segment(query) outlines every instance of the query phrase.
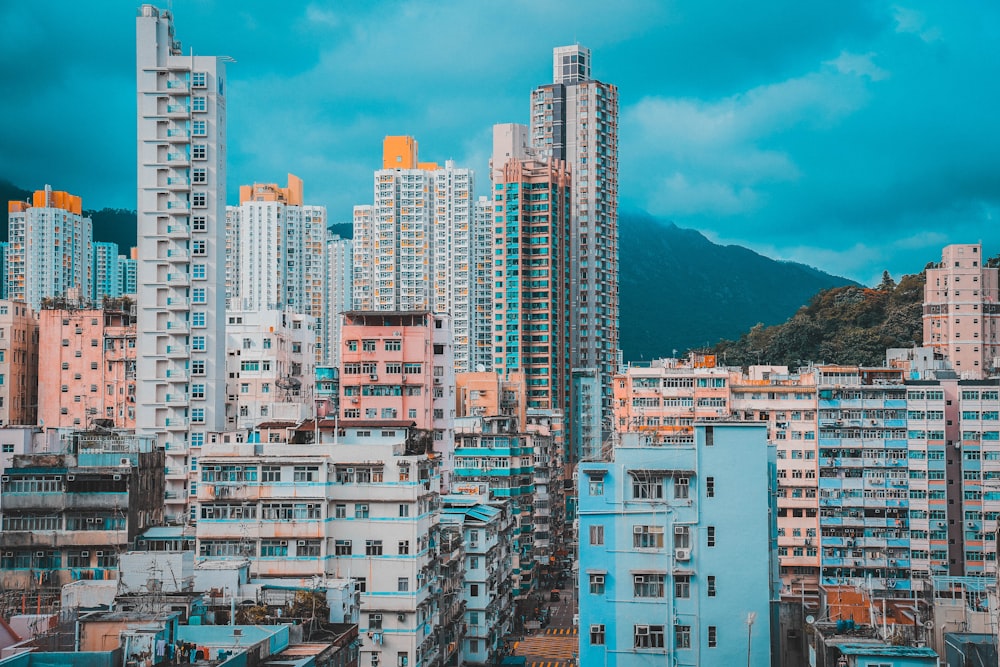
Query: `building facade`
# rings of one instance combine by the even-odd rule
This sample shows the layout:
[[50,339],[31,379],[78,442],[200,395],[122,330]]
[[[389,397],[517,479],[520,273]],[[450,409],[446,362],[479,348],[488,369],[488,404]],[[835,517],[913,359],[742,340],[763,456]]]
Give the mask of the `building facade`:
[[[614,450],[611,462],[582,462],[579,467],[579,518],[580,664],[635,665],[658,664],[771,665],[772,601],[777,594],[776,528],[773,501],[777,470],[763,425],[729,422],[695,424],[693,441],[687,444],[646,445],[636,433],[627,438]],[[736,559],[743,564],[739,569],[731,566]]]
[[[158,446],[167,450],[167,468],[188,470],[188,448],[202,445],[208,432],[222,432],[225,426],[226,370],[225,338],[225,248],[226,136],[225,57],[184,55],[175,34],[171,13],[145,4],[136,20],[138,129],[137,374],[137,432],[156,436]],[[167,492],[167,515],[173,521],[187,518],[188,488],[178,480],[170,480]]]
[[99,306],[105,298],[116,298],[122,295],[121,289],[122,283],[120,272],[118,244],[109,242],[93,242],[93,264],[91,272],[93,276],[91,298],[95,306]]
[[38,416],[39,329],[38,322],[29,306],[23,301],[0,301],[0,425],[36,425]]
[[131,302],[127,300],[107,300],[103,309],[43,309],[39,314],[39,354],[47,363],[40,364],[38,374],[39,424],[50,429],[89,429],[97,425],[122,429],[133,429],[135,425],[136,375],[136,324]]
[[612,410],[611,380],[619,365],[618,226],[618,126],[619,104],[617,87],[591,78],[592,59],[589,49],[577,45],[554,48],[553,53],[553,82],[536,88],[531,95],[531,144],[545,157],[563,161],[573,176],[572,201],[568,218],[571,226],[569,241],[571,290],[568,311],[571,315],[571,364],[573,368],[594,367],[600,372],[605,417],[610,417]]
[[341,347],[342,343],[341,332],[343,324],[342,313],[353,310],[353,241],[334,235],[327,242],[327,286],[325,310],[328,324],[325,329],[323,349],[325,353],[324,365],[339,368],[341,361]]

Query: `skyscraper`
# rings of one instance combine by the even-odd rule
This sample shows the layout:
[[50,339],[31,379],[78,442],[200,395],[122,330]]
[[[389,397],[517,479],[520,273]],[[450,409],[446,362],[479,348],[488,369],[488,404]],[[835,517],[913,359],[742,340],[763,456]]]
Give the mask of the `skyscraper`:
[[203,444],[206,432],[225,430],[225,257],[224,236],[226,169],[225,57],[184,55],[176,38],[171,13],[143,4],[137,19],[137,73],[138,130],[137,405],[136,426],[138,433],[155,435],[159,447],[167,448],[167,517],[174,521],[186,520],[188,448]]
[[544,155],[565,161],[573,177],[570,243],[571,293],[568,311],[572,316],[570,348],[572,368],[596,367],[600,374],[605,420],[611,417],[611,378],[616,369],[619,357],[618,243],[618,119],[619,107],[617,86],[591,79],[590,49],[578,45],[555,48],[553,56],[553,82],[533,90],[531,101],[531,144]]
[[8,295],[10,299],[24,301],[34,310],[40,309],[42,300],[48,298],[90,299],[92,288],[92,260],[93,248],[91,219],[83,216],[81,198],[46,186],[44,190],[34,191],[31,203],[13,201],[9,203],[9,241],[7,251],[7,271]]
[[341,345],[342,313],[352,310],[353,274],[353,240],[343,239],[334,234],[327,242],[327,286],[326,301],[327,325],[325,329],[324,349],[326,353],[324,363],[338,368],[341,360]]
[[523,372],[526,377],[528,408],[567,410],[569,371],[568,297],[570,285],[567,241],[570,229],[570,172],[565,162],[558,158],[540,158],[526,146],[527,128],[515,123],[494,126],[494,145],[491,165],[494,212],[494,255],[494,286],[493,319],[494,325],[493,368],[504,376],[512,372]]
[[374,206],[356,206],[354,210],[354,308],[360,310],[432,311],[451,315],[455,339],[455,367],[458,372],[470,371],[472,355],[472,242],[474,175],[471,170],[458,167],[449,160],[443,167],[435,163],[418,161],[417,141],[407,136],[387,136],[383,145],[383,168],[374,173]]
[[240,187],[240,207],[227,207],[226,227],[227,264],[226,271],[230,309],[251,311],[284,310],[315,317],[317,326],[317,352],[319,360],[326,359],[322,345],[325,338],[326,230],[326,207],[304,204],[302,180],[289,173],[287,187],[271,184],[256,184]]

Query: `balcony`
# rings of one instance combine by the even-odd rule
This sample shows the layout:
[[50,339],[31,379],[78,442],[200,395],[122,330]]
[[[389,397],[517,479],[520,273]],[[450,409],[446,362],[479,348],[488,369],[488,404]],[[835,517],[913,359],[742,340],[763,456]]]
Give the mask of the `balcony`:
[[191,136],[190,131],[186,129],[169,129],[166,133],[166,141],[174,143],[189,143]]
[[183,297],[171,297],[166,300],[166,308],[170,310],[188,310],[190,306],[190,299]]
[[191,232],[190,227],[186,225],[174,224],[167,226],[166,235],[168,238],[183,239],[189,237]]
[[187,166],[190,162],[190,156],[185,152],[167,153],[167,162],[176,167]]
[[169,418],[165,420],[164,427],[168,430],[186,430],[190,420],[183,418]]
[[189,402],[189,396],[185,393],[173,393],[168,395],[167,393],[165,403],[168,405],[180,406],[185,405]]

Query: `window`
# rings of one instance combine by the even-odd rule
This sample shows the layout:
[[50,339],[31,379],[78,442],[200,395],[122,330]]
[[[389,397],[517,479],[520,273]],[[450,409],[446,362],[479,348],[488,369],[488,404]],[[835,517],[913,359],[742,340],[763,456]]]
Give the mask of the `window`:
[[590,545],[604,545],[604,525],[591,525],[589,528]]
[[205,256],[207,253],[207,241],[203,240],[196,240],[192,242],[192,255],[197,256]]
[[293,481],[298,482],[311,482],[318,481],[318,466],[295,466],[293,472]]
[[205,408],[192,408],[191,413],[191,419],[192,423],[205,423]]
[[686,649],[691,647],[691,626],[685,625],[675,625],[675,640],[676,648],[681,649]]
[[196,208],[207,208],[207,192],[203,191],[196,191],[192,193],[192,206]]
[[[662,598],[665,594],[665,574],[659,573],[654,574],[646,574],[634,575],[634,596],[638,598]],[[678,578],[682,577],[687,578],[687,575],[678,575]],[[677,586],[677,578],[675,580],[675,590]]]
[[335,541],[335,555],[340,556],[352,555],[352,540],[343,540],[339,539]]
[[713,498],[715,494],[715,484],[714,477],[706,477],[706,498]]
[[336,504],[335,507],[335,518],[342,519],[346,518],[346,504]]
[[605,645],[605,624],[596,624],[590,626],[590,645]]
[[410,552],[410,544],[409,540],[403,540],[398,542],[398,555],[408,555]]
[[206,336],[194,336],[191,338],[192,344],[192,351],[206,351]]
[[716,576],[712,575],[707,575],[707,597],[716,597]]
[[604,595],[605,591],[605,574],[589,574],[590,594]]
[[708,626],[707,640],[707,644],[709,648],[713,648],[717,647],[717,626]]
[[604,481],[591,479],[589,483],[589,495],[593,496],[597,496],[604,495]]
[[678,477],[674,483],[674,499],[687,499],[689,496],[689,486],[690,482],[688,477]]
[[690,547],[690,530],[688,526],[674,526],[674,543],[673,545],[675,549],[682,549]]
[[192,230],[198,232],[203,232],[207,230],[207,217],[203,215],[193,215],[192,218]]
[[409,517],[410,513],[410,506],[407,504],[399,504],[399,517]]
[[281,481],[281,476],[280,474],[281,470],[280,466],[274,465],[264,465],[262,468],[262,473],[261,482],[270,482],[272,483]]
[[[664,640],[664,626],[660,625],[636,625],[634,628],[634,648],[663,648],[665,643]],[[689,635],[690,638],[690,626],[687,626]]]
[[191,155],[193,160],[207,160],[207,144],[193,144]]
[[191,178],[193,184],[207,184],[207,169],[200,167],[198,168],[193,168],[191,174],[192,172],[192,180]]
[[662,479],[650,478],[644,475],[641,475],[634,478],[632,484],[633,498],[638,499],[660,499],[664,498],[664,485]]
[[207,293],[205,288],[193,288],[191,294],[192,292],[192,302],[198,304],[203,304],[207,303]]
[[397,592],[405,592],[409,591],[409,579],[406,577],[399,577],[397,581]]
[[355,518],[358,519],[369,518],[369,504],[355,504]]
[[192,87],[197,88],[207,88],[207,73],[202,71],[192,72]]
[[385,351],[401,351],[401,341],[398,339],[393,339],[391,340],[386,340],[384,343],[384,347]]
[[381,630],[383,626],[382,623],[383,619],[382,614],[378,613],[370,613],[368,616],[368,627],[369,631],[376,630]]
[[207,136],[207,121],[202,120],[192,121],[192,136],[201,137]]
[[662,549],[664,545],[664,530],[662,526],[653,526],[637,525],[633,527],[633,547],[641,549]]
[[192,112],[207,112],[207,98],[204,96],[194,96],[192,99]]
[[[207,266],[204,264],[193,264],[192,267],[192,278],[196,280],[205,280],[207,275]],[[197,241],[195,246],[197,248]]]
[[192,327],[201,328],[206,327],[206,313],[203,311],[193,311],[191,317]]
[[714,526],[707,526],[707,547],[716,547],[716,530]]
[[365,552],[367,556],[381,556],[383,553],[383,549],[382,540],[366,540],[366,552]]

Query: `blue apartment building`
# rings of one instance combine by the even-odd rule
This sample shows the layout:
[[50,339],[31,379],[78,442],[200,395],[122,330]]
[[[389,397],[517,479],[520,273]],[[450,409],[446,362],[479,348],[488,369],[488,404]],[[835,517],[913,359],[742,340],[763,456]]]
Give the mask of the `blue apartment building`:
[[652,444],[637,434],[627,434],[608,461],[581,462],[578,472],[579,522],[579,665],[771,665],[772,635],[777,629],[772,602],[778,595],[776,504],[776,464],[774,448],[768,446],[765,423],[696,422],[693,441],[675,444]]

